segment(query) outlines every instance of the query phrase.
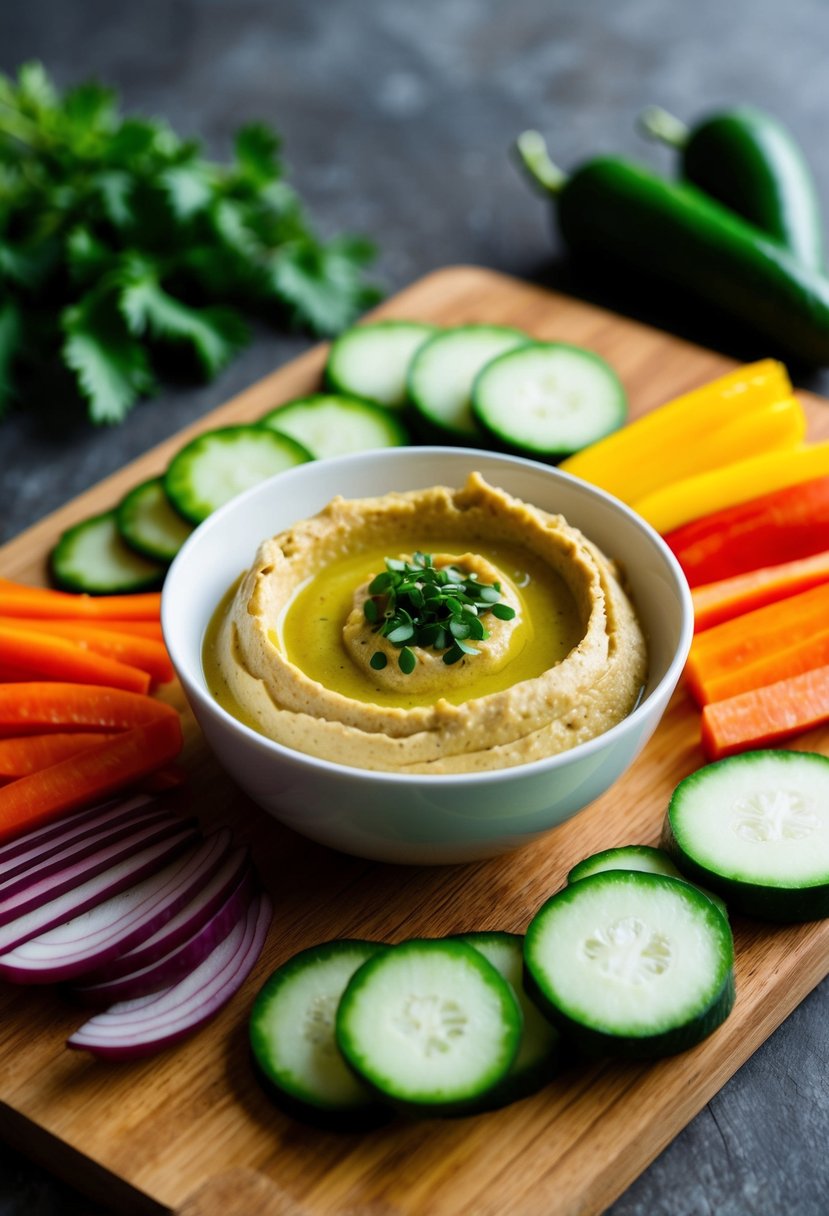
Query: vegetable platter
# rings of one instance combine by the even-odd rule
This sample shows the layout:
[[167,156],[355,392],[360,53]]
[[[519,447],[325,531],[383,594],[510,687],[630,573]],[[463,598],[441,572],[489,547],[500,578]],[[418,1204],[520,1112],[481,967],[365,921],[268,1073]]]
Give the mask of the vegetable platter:
[[[297,952],[336,937],[383,941],[497,930],[522,933],[543,902],[564,884],[568,871],[589,854],[627,844],[655,844],[675,784],[703,765],[698,708],[681,684],[658,731],[634,766],[610,793],[546,838],[510,856],[464,867],[399,869],[337,855],[288,832],[251,805],[218,770],[174,682],[162,693],[182,711],[190,804],[203,830],[226,825],[251,848],[274,905],[273,923],[260,962],[232,1002],[208,1025],[178,1046],[145,1060],[110,1065],[64,1048],[66,1038],[79,1023],[78,1011],[56,992],[0,985],[0,1136],[105,1204],[127,1211],[206,1216],[221,1212],[292,1213],[296,1216],[443,1214],[520,1212],[526,1216],[601,1212],[647,1165],[829,971],[829,922],[774,926],[734,916],[737,1001],[731,1016],[710,1038],[683,1054],[654,1063],[605,1063],[566,1070],[537,1094],[498,1111],[460,1120],[396,1121],[349,1135],[313,1129],[276,1110],[257,1081],[249,1057],[247,1022],[254,996],[270,973]],[[522,327],[539,338],[583,344],[613,364],[629,396],[634,417],[730,369],[729,359],[597,308],[479,268],[457,267],[438,271],[386,303],[375,315],[441,325],[487,324]],[[10,542],[0,553],[0,575],[34,584],[46,582],[48,551],[68,525],[114,506],[131,487],[160,474],[184,442],[210,427],[253,420],[284,401],[318,391],[327,350],[320,345]],[[828,405],[803,393],[812,439],[829,438]],[[796,747],[829,753],[829,729],[801,735]]]

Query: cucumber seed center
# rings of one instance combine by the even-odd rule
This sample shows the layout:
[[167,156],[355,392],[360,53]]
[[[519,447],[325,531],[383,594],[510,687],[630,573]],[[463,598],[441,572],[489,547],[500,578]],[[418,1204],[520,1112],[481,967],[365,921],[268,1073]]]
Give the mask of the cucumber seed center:
[[318,994],[311,1001],[306,1012],[303,1027],[304,1038],[323,1054],[330,1055],[337,1055],[334,1036],[334,1022],[338,1001],[337,996],[330,994]]
[[402,1033],[416,1041],[424,1056],[428,1058],[438,1053],[446,1053],[451,1049],[452,1041],[463,1036],[468,1019],[458,1001],[432,994],[424,996],[411,995],[406,1001],[399,1017],[395,1019],[395,1024]]
[[762,790],[736,801],[732,808],[731,827],[738,838],[753,843],[763,843],[802,839],[811,835],[819,828],[820,822],[811,800],[798,791],[777,789],[772,791]]
[[651,930],[645,923],[636,917],[631,916],[620,919],[605,927],[596,929],[584,942],[584,952],[587,958],[597,965],[602,974],[628,984],[637,985],[650,981],[666,972],[672,961],[671,944],[665,935]]

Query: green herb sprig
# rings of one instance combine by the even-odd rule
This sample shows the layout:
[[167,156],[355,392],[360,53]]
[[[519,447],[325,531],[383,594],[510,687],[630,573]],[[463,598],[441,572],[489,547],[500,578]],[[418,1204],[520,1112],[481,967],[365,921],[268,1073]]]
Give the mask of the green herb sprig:
[[[515,609],[501,602],[502,592],[500,583],[482,584],[475,572],[466,572],[454,566],[435,567],[432,555],[416,552],[411,562],[400,559],[384,558],[386,569],[375,576],[368,588],[369,596],[364,603],[364,616],[375,631],[399,649],[398,665],[403,674],[411,674],[417,664],[411,646],[444,651],[443,662],[450,665],[466,657],[481,653],[472,643],[489,638],[489,632],[481,619],[487,612],[502,620],[514,619]],[[388,664],[384,651],[376,651],[369,660],[372,669],[381,670]]]
[[[15,80],[0,74],[0,413],[21,391],[21,376],[36,369],[42,380],[58,382],[60,399],[84,400],[94,423],[120,422],[139,398],[155,391],[157,373],[175,357],[177,375],[183,368],[208,379],[216,375],[248,340],[251,315],[329,335],[342,329],[379,296],[363,277],[374,250],[366,240],[345,236],[322,242],[311,230],[298,197],[285,180],[277,133],[262,123],[247,124],[236,133],[232,163],[221,164],[205,159],[197,142],[182,139],[163,121],[119,115],[115,92],[91,81],[59,94],[40,63],[23,65]],[[43,367],[43,353],[57,354],[49,367]]]

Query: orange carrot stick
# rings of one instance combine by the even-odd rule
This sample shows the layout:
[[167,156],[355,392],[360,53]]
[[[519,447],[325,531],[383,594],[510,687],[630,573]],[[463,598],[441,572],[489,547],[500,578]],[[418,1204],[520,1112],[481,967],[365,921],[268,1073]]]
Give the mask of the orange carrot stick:
[[73,732],[0,739],[0,779],[18,779],[65,759],[112,737],[108,733],[91,732],[85,733]]
[[0,614],[10,616],[100,619],[157,620],[160,614],[160,592],[153,592],[125,595],[93,596],[63,592],[41,587],[31,587],[0,578]]
[[5,625],[44,635],[62,638],[102,656],[112,658],[148,673],[154,682],[163,683],[174,678],[174,671],[165,647],[162,643],[151,638],[141,637],[108,629],[100,629],[96,623],[64,620],[28,620],[24,618],[0,618],[0,626]]
[[704,667],[698,667],[689,683],[696,698],[703,705],[729,698],[829,664],[829,627],[818,633],[796,641],[790,646],[785,638],[780,638],[780,645],[752,662],[714,667],[709,673]]
[[700,632],[741,614],[800,593],[829,580],[829,549],[813,556],[773,566],[768,566],[726,579],[696,587],[692,592],[695,615],[695,631]]
[[744,750],[771,745],[829,721],[829,665],[705,706],[702,715],[702,744],[708,759],[718,759]]
[[689,658],[689,667],[705,666],[709,671],[715,665],[723,666],[740,662],[749,662],[785,644],[791,644],[823,629],[829,619],[829,584],[823,584],[810,590],[744,614],[707,630],[694,637]]
[[135,692],[148,692],[151,677],[145,672],[111,658],[94,653],[78,643],[9,625],[0,619],[0,663],[6,663],[37,676],[46,676],[53,679],[103,685]]
[[50,623],[59,623],[63,626],[78,629],[92,627],[97,633],[114,632],[136,637],[141,637],[163,643],[163,634],[159,621],[150,620],[96,619],[88,622],[66,617],[45,617],[39,618],[7,615],[0,618],[20,627],[46,629]]
[[46,681],[0,684],[0,737],[28,735],[54,731],[126,731],[163,717],[177,717],[176,711],[165,703],[149,696],[102,686]]
[[64,760],[0,788],[0,842],[47,823],[70,811],[90,804],[128,786],[174,759],[182,748],[182,734],[178,716],[174,714],[125,732]]

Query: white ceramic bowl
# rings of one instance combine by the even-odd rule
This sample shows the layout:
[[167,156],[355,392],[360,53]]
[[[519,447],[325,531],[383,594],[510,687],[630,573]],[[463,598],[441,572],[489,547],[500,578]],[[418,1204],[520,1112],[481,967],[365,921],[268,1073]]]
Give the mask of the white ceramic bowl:
[[[677,562],[658,535],[633,512],[610,496],[549,466],[471,449],[422,447],[387,449],[302,465],[249,490],[215,513],[190,536],[168,572],[161,603],[164,635],[176,671],[200,726],[223,767],[252,799],[281,822],[320,843],[367,858],[406,863],[455,863],[490,856],[516,848],[551,830],[601,795],[627,769],[656,728],[682,671],[692,637],[693,615],[689,589]],[[333,496],[362,497],[439,485],[461,486],[472,469],[515,496],[552,512],[560,512],[624,567],[649,644],[649,680],[638,707],[611,730],[563,754],[522,766],[468,775],[401,775],[346,767],[293,751],[254,732],[219,706],[209,692],[202,669],[201,646],[212,612],[232,582],[252,561],[259,541],[320,510]]]

